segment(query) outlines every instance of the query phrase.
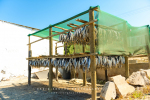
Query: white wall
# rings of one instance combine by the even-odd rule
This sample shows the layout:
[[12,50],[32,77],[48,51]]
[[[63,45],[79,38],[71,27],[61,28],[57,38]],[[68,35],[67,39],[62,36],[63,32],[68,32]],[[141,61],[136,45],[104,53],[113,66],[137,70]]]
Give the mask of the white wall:
[[[24,70],[27,70],[28,66],[28,61],[26,59],[28,56],[28,37],[27,35],[35,32],[28,28],[23,27],[7,23],[3,22],[0,21],[0,70],[2,69],[6,69],[10,71],[7,71],[13,73],[18,74],[22,74],[23,69]],[[40,41],[31,45],[32,52],[32,56],[44,55],[48,55],[49,53],[49,44],[48,40],[44,40]],[[37,37],[31,36],[31,42],[36,40],[39,38]],[[63,54],[63,48],[57,51],[60,52],[58,53]],[[54,47],[53,48],[55,49],[55,41],[53,44]],[[55,54],[55,50],[52,50],[54,51],[53,54]],[[60,45],[62,45],[61,43]]]

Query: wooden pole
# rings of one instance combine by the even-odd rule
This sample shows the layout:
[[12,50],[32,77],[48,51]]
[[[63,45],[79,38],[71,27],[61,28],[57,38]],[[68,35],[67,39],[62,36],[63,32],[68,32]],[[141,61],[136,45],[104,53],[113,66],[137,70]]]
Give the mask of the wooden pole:
[[[58,66],[56,66],[56,81],[58,81]],[[57,42],[56,44],[55,51],[55,55],[57,55]]]
[[107,83],[108,80],[107,69],[105,69],[105,80]]
[[125,56],[125,77],[128,78],[129,76],[129,67],[128,58],[129,57]]
[[[86,69],[84,73],[83,71],[83,86],[86,86]],[[83,45],[83,53],[85,53],[85,45]]]
[[150,54],[146,55],[148,56],[148,60],[149,66],[148,68],[150,69]]
[[65,43],[65,55],[67,55],[67,43]]
[[[53,67],[50,61],[49,68],[49,92],[52,92],[53,80]],[[49,40],[49,55],[52,56],[53,54],[53,44],[52,37],[50,37]],[[53,35],[52,34],[52,28],[49,28],[49,36]],[[49,61],[51,60],[50,58]]]
[[[31,83],[31,66],[29,64],[29,59],[28,62],[28,84],[30,87]],[[28,51],[28,57],[31,57],[32,56],[31,45],[30,43]],[[30,35],[29,37],[29,44],[30,42]]]
[[[91,61],[91,67],[90,65],[91,73],[91,84],[92,96],[92,100],[96,100],[96,94],[97,96],[96,87],[96,82],[97,84],[96,79],[96,68],[95,61],[96,63],[95,58],[95,57],[93,54],[91,57],[90,55]],[[90,53],[95,53],[95,34],[94,27],[94,23],[93,23],[88,26],[90,26],[89,30],[90,36]],[[93,10],[89,10],[89,21],[95,20],[94,19],[94,11]]]

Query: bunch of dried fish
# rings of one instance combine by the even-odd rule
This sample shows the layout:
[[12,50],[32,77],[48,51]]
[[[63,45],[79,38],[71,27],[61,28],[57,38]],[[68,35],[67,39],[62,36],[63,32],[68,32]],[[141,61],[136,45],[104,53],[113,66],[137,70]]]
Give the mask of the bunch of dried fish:
[[124,63],[125,65],[125,58],[122,56],[98,56],[94,59],[96,59],[96,66],[102,68],[117,68],[115,67],[121,68]]
[[40,66],[48,67],[49,65],[49,60],[47,59],[37,59],[35,60],[31,60],[29,61],[29,65],[35,67],[42,67]]
[[[81,68],[84,71],[82,72],[89,71],[90,69],[91,61],[90,57],[81,57],[79,58],[52,58],[50,62],[49,63],[49,59],[44,59],[30,60],[29,63],[30,66],[38,67],[45,66],[43,67],[48,67],[50,63],[55,67],[62,68],[64,68],[69,71],[69,70],[73,69],[72,68],[76,70]],[[121,68],[124,63],[125,65],[125,58],[122,56],[96,56],[95,59],[96,62],[95,63],[96,67],[101,68]]]
[[[87,44],[85,43],[89,42],[89,26],[85,26],[80,28],[75,30],[74,33],[74,35],[71,31],[66,34],[68,35],[62,34],[60,34],[59,37],[59,41],[63,43],[64,42],[68,42],[69,43],[76,42],[78,44]],[[95,28],[95,33],[97,39],[97,35],[98,33],[97,28]]]

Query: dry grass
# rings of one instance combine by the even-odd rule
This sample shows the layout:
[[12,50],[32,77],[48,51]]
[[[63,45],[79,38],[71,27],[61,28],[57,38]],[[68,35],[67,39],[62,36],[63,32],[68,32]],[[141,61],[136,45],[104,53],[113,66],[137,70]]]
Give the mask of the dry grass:
[[144,88],[143,89],[143,93],[146,94],[150,93],[150,85],[148,85]]
[[135,91],[131,94],[130,98],[135,98],[133,99],[137,98],[142,99],[142,98],[144,95],[145,94],[141,91]]

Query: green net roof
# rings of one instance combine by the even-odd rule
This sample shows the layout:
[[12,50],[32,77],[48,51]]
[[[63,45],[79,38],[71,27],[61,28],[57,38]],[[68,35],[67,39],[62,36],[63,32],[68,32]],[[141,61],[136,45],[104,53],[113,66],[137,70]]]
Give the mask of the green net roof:
[[[89,9],[72,17],[58,23],[51,25],[47,27],[32,34],[27,35],[30,36],[34,35],[33,36],[45,37],[49,36],[49,28],[52,27],[52,31],[63,32],[64,30],[53,27],[54,26],[60,27],[66,29],[70,29],[72,28],[66,25],[71,23],[75,24],[80,25],[84,24],[75,20],[77,19],[81,19],[87,21],[89,21]],[[55,36],[54,35],[53,39],[58,41],[59,39],[59,35]],[[90,9],[93,9],[100,6],[96,6],[94,7],[90,7]],[[56,32],[52,32],[52,35],[57,34]],[[98,11],[94,11],[95,17],[97,13],[96,12]]]
[[[97,36],[98,42],[96,46],[96,52],[103,55],[127,55],[134,54],[132,55],[142,54],[146,54],[148,49],[146,48],[147,46],[150,47],[150,41],[149,43],[150,33],[150,27],[147,25],[139,27],[134,27],[129,24],[126,20],[120,18],[107,13],[101,10],[99,6],[94,6],[96,7],[90,7],[90,9],[93,9],[98,8],[96,12],[94,9],[94,15],[95,19],[98,19],[98,21],[94,23],[98,24],[97,31],[98,29],[98,33]],[[49,36],[49,28],[52,27],[52,29],[52,31],[63,32],[64,30],[57,28],[53,27],[54,26],[60,27],[66,29],[70,29],[72,28],[66,25],[71,23],[75,24],[80,25],[84,24],[75,20],[77,19],[81,19],[85,21],[89,22],[89,9],[81,13],[63,21],[47,27],[46,28],[29,35],[27,36],[34,36],[45,37]],[[77,53],[80,52],[82,47],[78,45],[76,51]],[[59,39],[59,35],[55,36],[54,35],[53,39],[58,41]],[[89,46],[86,46],[86,50],[84,51],[90,51],[89,48],[90,50]],[[57,34],[56,32],[52,32],[52,35]]]

